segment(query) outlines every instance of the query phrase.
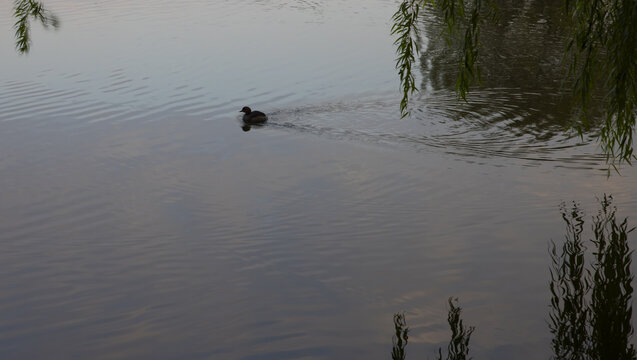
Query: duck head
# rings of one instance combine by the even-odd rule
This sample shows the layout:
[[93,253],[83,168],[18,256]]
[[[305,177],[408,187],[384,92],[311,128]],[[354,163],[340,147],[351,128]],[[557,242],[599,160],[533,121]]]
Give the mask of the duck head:
[[251,113],[251,109],[249,107],[245,106],[245,108],[244,106],[240,112],[242,112],[246,114],[250,114]]

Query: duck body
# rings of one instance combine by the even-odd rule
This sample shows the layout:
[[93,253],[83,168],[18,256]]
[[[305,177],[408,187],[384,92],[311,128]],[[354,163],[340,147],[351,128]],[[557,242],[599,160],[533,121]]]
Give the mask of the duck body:
[[252,111],[249,107],[245,106],[241,111],[239,111],[244,113],[243,118],[244,123],[249,124],[260,124],[264,123],[268,120],[267,115],[262,112],[258,111]]

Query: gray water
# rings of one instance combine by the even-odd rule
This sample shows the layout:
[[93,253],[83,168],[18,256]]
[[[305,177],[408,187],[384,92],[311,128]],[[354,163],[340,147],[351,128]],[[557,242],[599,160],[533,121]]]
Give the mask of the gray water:
[[[565,129],[571,116],[553,57],[561,46],[541,1],[525,3],[493,42],[515,43],[516,34],[530,34],[521,51],[491,52],[484,85],[470,94],[470,104],[458,104],[445,68],[453,69],[431,39],[420,73],[421,92],[414,100],[413,116],[401,120],[390,18],[398,4],[385,0],[264,1],[45,1],[62,20],[59,31],[45,31],[34,24],[32,53],[24,57],[13,52],[11,2],[0,3],[2,63],[0,81],[0,359],[390,359],[393,313],[405,310],[410,330],[408,359],[430,357],[449,340],[445,303],[449,296],[459,297],[466,323],[477,327],[470,349],[476,359],[546,359],[550,355],[548,319],[548,240],[562,240],[564,228],[558,208],[561,201],[577,201],[593,215],[597,196],[612,192],[621,217],[636,218],[635,170],[629,166],[608,178],[593,130],[581,138]],[[270,114],[269,125],[242,132],[238,110],[247,105]],[[542,49],[541,62],[532,56]]]

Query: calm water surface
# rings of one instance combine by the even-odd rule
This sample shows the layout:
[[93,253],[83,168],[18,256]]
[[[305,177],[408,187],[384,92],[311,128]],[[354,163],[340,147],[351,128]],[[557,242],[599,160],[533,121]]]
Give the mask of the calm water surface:
[[[558,209],[559,202],[576,200],[593,215],[596,196],[612,192],[621,216],[637,216],[636,171],[629,167],[608,179],[592,132],[580,138],[563,130],[569,121],[568,99],[553,71],[560,46],[550,11],[532,0],[511,14],[492,42],[508,45],[520,34],[531,34],[522,51],[489,52],[485,86],[471,94],[469,105],[457,103],[445,71],[445,52],[436,52],[434,40],[422,60],[422,89],[410,118],[400,119],[390,19],[397,3],[383,0],[347,1],[49,1],[45,3],[63,20],[60,30],[47,32],[34,25],[34,47],[27,57],[13,53],[11,2],[0,3],[2,66],[0,82],[0,359],[390,359],[393,312],[404,310],[411,329],[408,359],[430,357],[449,340],[445,306],[448,296],[459,296],[466,323],[477,326],[471,349],[476,359],[547,359],[550,353],[548,328],[548,240],[562,240],[564,228]],[[269,113],[270,125],[243,133],[237,111],[246,105]]]

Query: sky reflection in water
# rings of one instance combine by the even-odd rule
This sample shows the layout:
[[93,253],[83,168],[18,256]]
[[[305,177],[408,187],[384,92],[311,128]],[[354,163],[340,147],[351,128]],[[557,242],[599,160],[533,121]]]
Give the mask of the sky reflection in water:
[[[0,358],[218,358],[233,359],[330,358],[389,358],[392,314],[405,309],[409,320],[413,359],[429,355],[448,339],[445,306],[448,296],[460,297],[467,323],[478,327],[471,339],[475,358],[546,358],[550,351],[550,334],[546,326],[548,258],[547,243],[564,234],[558,206],[561,201],[580,200],[584,209],[595,209],[595,196],[611,192],[623,217],[635,215],[634,169],[630,168],[607,180],[595,144],[563,135],[559,125],[538,127],[528,118],[546,121],[564,116],[557,98],[518,85],[477,90],[470,105],[458,105],[451,90],[434,83],[424,92],[412,118],[399,120],[397,86],[389,21],[396,4],[390,1],[336,1],[118,2],[53,1],[46,3],[63,21],[58,32],[34,31],[34,51],[24,58],[14,54],[10,30],[0,38],[5,66],[0,74],[0,185],[4,193],[0,208],[0,264]],[[268,113],[271,124],[245,133],[241,130],[238,110],[247,105]],[[10,29],[10,3],[1,4],[0,26]]]

